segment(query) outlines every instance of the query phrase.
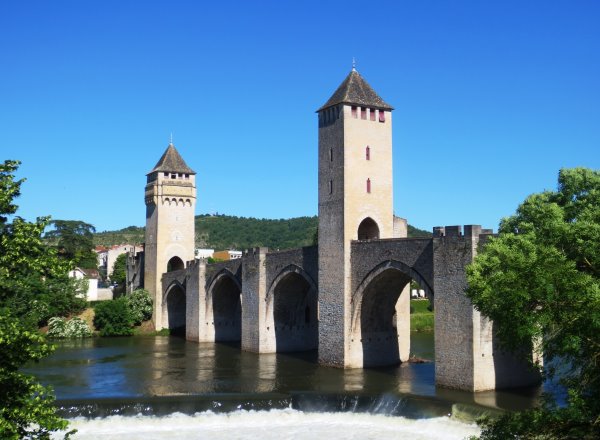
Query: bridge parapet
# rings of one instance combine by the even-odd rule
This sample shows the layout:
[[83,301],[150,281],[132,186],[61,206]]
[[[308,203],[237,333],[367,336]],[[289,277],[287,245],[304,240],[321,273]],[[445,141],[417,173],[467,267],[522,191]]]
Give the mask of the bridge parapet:
[[419,282],[429,295],[433,295],[433,246],[431,238],[396,238],[387,239],[360,241],[351,241],[352,291],[354,293],[372,271],[376,270],[383,264],[394,262],[395,267],[404,271],[406,275]]
[[185,285],[185,281],[187,274],[187,270],[185,269],[175,271],[163,273],[161,280],[163,288],[163,292],[166,292],[167,288],[175,281],[179,282],[182,286]]
[[[478,237],[482,235],[493,235],[493,229],[485,229],[480,226],[482,225],[466,225],[462,226],[458,225],[452,226],[437,226],[433,228],[433,238],[448,237],[469,237],[473,238]],[[465,232],[463,234],[463,227]]]
[[304,271],[314,284],[318,284],[318,250],[317,246],[304,247],[274,252],[269,252],[266,256],[266,282],[267,290],[270,289],[275,279],[287,268],[291,266],[296,266]]

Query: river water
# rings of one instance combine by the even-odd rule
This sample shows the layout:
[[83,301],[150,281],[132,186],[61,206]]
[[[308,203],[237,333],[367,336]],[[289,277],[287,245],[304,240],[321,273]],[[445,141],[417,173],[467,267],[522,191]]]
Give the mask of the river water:
[[[177,337],[152,337],[100,338],[59,342],[56,353],[26,370],[54,388],[62,415],[72,420],[72,427],[80,430],[74,439],[159,439],[168,438],[287,439],[324,439],[335,435],[350,439],[425,438],[459,439],[478,432],[475,426],[449,419],[453,402],[514,409],[531,407],[540,391],[466,393],[434,387],[434,362],[409,363],[387,368],[345,370],[320,366],[316,362],[316,352],[293,354],[259,354],[245,352],[235,345],[188,342]],[[412,355],[433,360],[433,334],[412,334]]]

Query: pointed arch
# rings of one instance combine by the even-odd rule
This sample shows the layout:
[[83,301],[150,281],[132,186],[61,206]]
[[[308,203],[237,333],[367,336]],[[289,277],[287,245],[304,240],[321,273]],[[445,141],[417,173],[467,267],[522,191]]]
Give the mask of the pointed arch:
[[171,272],[185,269],[185,265],[182,259],[177,256],[174,256],[168,261],[167,266],[167,272]]
[[178,281],[173,281],[167,288],[163,297],[163,326],[170,329],[172,334],[181,335],[185,335],[186,329],[186,291],[184,286]]
[[298,266],[292,264],[284,268],[273,281],[267,293],[266,301],[267,331],[271,328],[270,337],[274,338],[274,347],[276,352],[290,352],[311,350],[317,348],[318,342],[318,310],[317,285],[309,274]]
[[211,322],[214,327],[215,342],[237,341],[241,341],[241,284],[235,275],[228,269],[224,268],[213,277],[206,292],[206,307],[207,317],[213,317]]
[[357,319],[360,319],[360,310],[365,291],[372,282],[384,272],[390,270],[397,271],[411,279],[416,280],[425,291],[426,295],[433,304],[434,293],[432,288],[423,276],[417,271],[404,263],[397,260],[387,260],[374,267],[365,277],[352,295],[351,302],[352,309],[351,330],[357,327]]
[[379,228],[376,222],[370,217],[367,217],[360,222],[358,229],[358,240],[366,240],[379,239],[380,233]]

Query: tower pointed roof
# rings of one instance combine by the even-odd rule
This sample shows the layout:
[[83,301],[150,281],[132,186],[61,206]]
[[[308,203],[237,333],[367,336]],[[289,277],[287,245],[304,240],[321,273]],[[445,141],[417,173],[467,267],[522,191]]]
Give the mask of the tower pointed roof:
[[320,111],[327,108],[341,103],[346,104],[376,108],[386,110],[393,110],[393,108],[383,100],[357,71],[353,68],[349,74],[325,104],[316,111]]
[[185,162],[172,143],[169,143],[168,147],[155,166],[149,174],[156,172],[170,172],[188,174],[196,174]]

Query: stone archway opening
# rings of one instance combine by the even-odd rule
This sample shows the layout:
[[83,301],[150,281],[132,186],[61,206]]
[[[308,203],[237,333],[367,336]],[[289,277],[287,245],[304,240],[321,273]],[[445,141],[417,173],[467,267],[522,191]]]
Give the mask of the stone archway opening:
[[186,330],[186,296],[185,291],[180,285],[175,285],[169,289],[166,299],[167,313],[167,325],[170,330],[171,335],[181,336],[185,336]]
[[185,269],[185,265],[181,258],[174,256],[168,261],[167,266],[167,272],[171,272]]
[[273,314],[277,352],[296,352],[316,349],[318,344],[318,327],[317,298],[315,290],[303,276],[295,272],[291,272],[282,278],[276,286],[273,293]]
[[386,366],[398,364],[402,361],[408,360],[410,347],[410,314],[409,289],[411,278],[398,270],[390,268],[380,273],[365,287],[360,305],[359,314],[354,324],[353,338],[360,340],[363,367],[369,367]]
[[371,218],[367,216],[360,224],[358,228],[358,240],[366,240],[379,239],[380,231],[379,233],[379,228],[376,222]]
[[241,293],[238,284],[229,276],[223,276],[217,280],[212,290],[212,297],[213,319],[215,334],[215,342],[236,342],[241,340]]

